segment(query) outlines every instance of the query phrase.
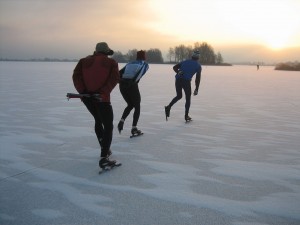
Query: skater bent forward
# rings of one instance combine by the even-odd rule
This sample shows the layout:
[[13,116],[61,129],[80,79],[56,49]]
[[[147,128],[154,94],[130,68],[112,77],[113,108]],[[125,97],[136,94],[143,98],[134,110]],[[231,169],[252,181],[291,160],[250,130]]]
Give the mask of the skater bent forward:
[[190,121],[192,119],[189,115],[189,111],[191,103],[191,82],[192,78],[196,73],[195,86],[194,95],[197,95],[200,83],[202,67],[198,61],[199,59],[199,51],[194,51],[191,59],[186,60],[179,63],[174,66],[173,69],[176,73],[175,79],[176,77],[175,85],[176,91],[176,95],[177,94],[167,106],[165,106],[165,110],[166,118],[170,117],[170,112],[171,108],[176,102],[182,98],[182,89],[184,90],[186,99],[185,108],[185,117],[184,117],[186,121]]
[[99,165],[102,169],[114,165],[116,161],[108,160],[111,153],[110,146],[111,146],[113,131],[113,110],[110,101],[110,93],[119,81],[120,78],[119,73],[118,65],[116,61],[108,57],[114,53],[105,42],[101,42],[96,45],[96,48],[94,54],[81,59],[79,61],[74,70],[73,77],[73,82],[76,89],[80,94],[86,94],[97,95],[97,97],[83,97],[82,100],[85,105],[94,118],[95,120],[95,131],[101,150]]
[[137,127],[138,122],[140,114],[140,109],[141,97],[138,84],[143,75],[145,74],[149,67],[148,63],[145,62],[146,58],[145,53],[146,52],[141,50],[137,52],[136,60],[129,63],[124,66],[120,71],[121,80],[119,85],[120,91],[123,97],[127,104],[127,107],[125,108],[119,123],[118,124],[118,129],[120,133],[123,129],[124,122],[130,113],[133,108],[134,110],[131,132],[133,136],[141,135],[142,133]]

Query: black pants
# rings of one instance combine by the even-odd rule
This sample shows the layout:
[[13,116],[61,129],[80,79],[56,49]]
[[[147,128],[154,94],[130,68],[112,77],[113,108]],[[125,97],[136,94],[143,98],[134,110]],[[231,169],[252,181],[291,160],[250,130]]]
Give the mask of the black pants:
[[177,94],[176,97],[173,98],[169,105],[171,107],[179,100],[182,98],[182,89],[184,90],[186,99],[185,108],[185,114],[188,115],[191,103],[191,82],[192,81],[188,80],[182,78],[178,78],[180,79],[176,79],[175,83],[176,93]]
[[90,98],[83,98],[83,102],[87,108],[94,118],[95,120],[95,132],[101,147],[101,157],[106,157],[110,148],[112,140],[113,132],[113,110],[111,104],[108,102],[99,102]]
[[137,126],[138,121],[140,116],[140,109],[141,97],[138,85],[137,83],[134,83],[120,82],[119,88],[122,95],[127,104],[127,106],[124,110],[123,114],[122,115],[122,119],[124,119],[125,120],[128,116],[133,108],[134,108],[134,110],[132,126]]

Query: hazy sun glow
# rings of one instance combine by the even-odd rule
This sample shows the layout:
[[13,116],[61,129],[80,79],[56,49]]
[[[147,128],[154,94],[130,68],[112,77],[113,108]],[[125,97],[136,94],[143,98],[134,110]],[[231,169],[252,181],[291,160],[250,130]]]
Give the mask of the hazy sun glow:
[[300,0],[131,0],[89,1],[89,5],[84,1],[72,1],[71,5],[66,1],[41,1],[37,4],[31,4],[37,0],[10,1],[6,0],[0,0],[0,58],[41,58],[45,57],[62,58],[77,58],[87,54],[87,51],[93,51],[95,43],[105,40],[115,50],[125,53],[130,49],[144,49],[157,48],[161,50],[164,58],[170,48],[183,44],[191,47],[197,42],[206,42],[215,48],[216,52],[220,51],[226,60],[240,61],[244,57],[243,61],[254,60],[284,61],[299,60],[300,38]]
[[[240,42],[244,42],[254,43],[266,46],[273,49],[278,49],[295,45],[293,38],[299,32],[300,28],[299,10],[300,6],[295,0],[292,4],[286,4],[286,2],[281,0],[259,0],[245,1],[233,0],[206,2],[195,0],[176,1],[172,0],[151,0],[151,6],[157,13],[157,20],[150,24],[151,28],[156,30],[164,34],[176,36],[179,40],[188,41],[197,40],[218,43],[231,41],[233,43]],[[220,30],[225,35],[221,37],[217,34]]]
[[[288,5],[283,1],[271,1],[253,1],[249,2],[237,1],[230,1],[234,4],[226,10],[226,18],[229,18],[228,22],[234,25],[238,32],[243,32],[249,36],[249,40],[253,39],[260,43],[269,47],[275,49],[286,47],[289,45],[289,40],[293,34],[297,32],[297,26],[299,29],[300,22],[298,14],[295,10],[292,5]],[[219,6],[220,11],[223,11],[226,6],[223,1]]]

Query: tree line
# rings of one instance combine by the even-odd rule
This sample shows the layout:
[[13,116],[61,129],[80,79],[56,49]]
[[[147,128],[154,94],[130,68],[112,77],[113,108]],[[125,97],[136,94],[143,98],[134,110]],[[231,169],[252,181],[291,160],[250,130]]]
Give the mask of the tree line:
[[292,71],[300,71],[300,62],[299,62],[295,61],[297,62],[292,62],[280,63],[275,66],[275,70],[279,70]]
[[[112,57],[114,59],[118,62],[121,63],[127,63],[127,62],[136,60],[137,49],[131,49],[133,50],[129,50],[124,56],[120,51],[115,51]],[[161,51],[160,50],[155,48],[156,49],[150,49],[146,51],[146,56],[147,62],[152,63],[164,63],[164,62]]]
[[[204,65],[214,65],[223,63],[223,58],[220,52],[215,53],[212,46],[205,42],[201,43],[197,42],[192,46],[186,46],[182,44],[181,45],[169,48],[167,55],[168,61],[164,62],[161,51],[157,48],[153,48],[146,50],[146,54],[147,62],[152,63],[177,63],[183,60],[190,58],[194,50],[199,50],[200,54],[199,62]],[[112,57],[115,60],[120,63],[126,63],[135,60],[136,58],[137,49],[131,49],[126,54],[122,54],[120,51],[116,51]]]

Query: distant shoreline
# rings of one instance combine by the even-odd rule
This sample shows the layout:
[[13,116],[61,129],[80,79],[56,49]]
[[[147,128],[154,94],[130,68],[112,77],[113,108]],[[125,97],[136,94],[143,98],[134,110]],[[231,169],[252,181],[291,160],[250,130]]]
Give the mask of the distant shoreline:
[[46,58],[42,59],[0,59],[0,61],[5,61],[22,62],[78,62],[78,59],[55,59]]
[[[80,60],[76,59],[55,59],[46,58],[42,59],[0,59],[0,61],[5,62],[77,62]],[[287,63],[267,64],[263,64],[259,66],[275,66],[275,70],[292,71],[300,71],[300,63],[296,62],[297,63]],[[231,63],[211,64],[202,64],[200,65],[207,66],[226,66],[241,65],[254,66],[258,65],[252,62],[241,62],[239,63],[235,63],[229,64]],[[171,64],[176,64],[176,62],[166,62],[162,63],[148,63],[151,64],[160,64],[164,65]],[[125,62],[118,62],[121,63],[127,63]]]
[[[47,58],[43,59],[0,59],[0,61],[11,62],[77,62],[80,60],[76,59],[54,59]],[[200,64],[202,65],[219,66],[232,66],[232,64],[228,63],[222,63],[220,64]],[[165,62],[163,63],[148,63],[151,64],[175,64],[179,62]],[[128,63],[126,62],[117,62],[120,63]],[[249,65],[253,65],[251,64],[249,63]]]

